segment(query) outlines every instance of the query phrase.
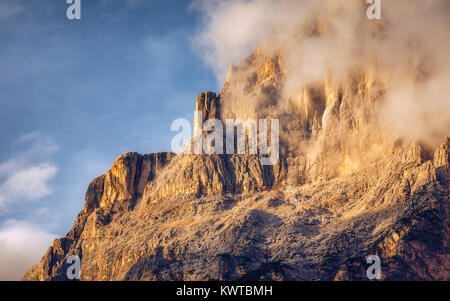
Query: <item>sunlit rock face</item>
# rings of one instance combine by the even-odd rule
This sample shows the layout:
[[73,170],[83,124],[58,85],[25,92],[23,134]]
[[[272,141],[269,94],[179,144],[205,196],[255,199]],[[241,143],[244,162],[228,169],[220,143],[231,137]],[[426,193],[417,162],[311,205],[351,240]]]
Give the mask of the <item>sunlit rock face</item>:
[[283,56],[278,53],[268,56],[256,50],[252,56],[237,66],[231,67],[224,87],[221,92],[222,120],[229,118],[242,119],[276,118],[280,120],[281,154],[298,168],[300,173],[292,171],[291,175],[297,174],[301,178],[291,179],[294,183],[350,175],[367,166],[382,159],[394,142],[383,127],[378,121],[378,111],[383,102],[385,88],[383,80],[361,70],[349,73],[345,81],[334,81],[328,78],[303,86],[288,89],[286,80],[290,76],[284,68]]
[[[66,258],[75,254],[81,258],[81,280],[366,280],[366,257],[378,254],[382,263],[382,280],[450,280],[448,207],[449,201],[449,138],[442,137],[442,144],[436,148],[417,141],[393,139],[383,124],[378,122],[378,112],[385,99],[385,83],[381,77],[359,70],[348,75],[345,81],[326,78],[315,83],[286,90],[287,70],[282,51],[269,54],[257,49],[248,59],[230,69],[226,82],[220,94],[206,92],[198,95],[195,110],[203,113],[200,124],[209,119],[245,119],[276,118],[280,120],[280,160],[274,166],[262,166],[259,155],[180,154],[164,153],[144,155],[129,153],[120,156],[106,174],[92,181],[86,194],[85,208],[78,216],[71,231],[63,238],[56,240],[37,265],[30,268],[24,276],[23,280],[66,280]],[[194,137],[206,135],[200,127],[194,127]]]

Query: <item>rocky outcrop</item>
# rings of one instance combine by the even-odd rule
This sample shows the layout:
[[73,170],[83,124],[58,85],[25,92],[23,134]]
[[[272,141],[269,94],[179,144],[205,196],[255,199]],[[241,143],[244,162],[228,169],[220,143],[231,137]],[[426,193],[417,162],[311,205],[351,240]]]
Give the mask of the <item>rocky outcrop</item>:
[[[210,120],[216,119],[221,120],[220,107],[220,96],[215,93],[211,92],[203,92],[198,95],[196,103],[195,111],[200,113],[201,119],[194,119],[194,137],[202,133],[202,128],[201,128],[205,121]],[[195,118],[199,117],[196,114]]]
[[[373,112],[383,95],[382,83],[369,76],[355,73],[346,84],[334,84],[328,81],[304,88],[281,109],[274,100],[281,97],[284,70],[281,55],[267,58],[257,51],[248,60],[233,68],[220,95],[210,92],[202,93],[197,97],[196,110],[202,112],[202,120],[194,120],[200,125],[208,119],[245,118],[279,118],[281,125],[281,158],[274,166],[261,165],[260,155],[148,154],[128,153],[120,156],[106,174],[92,181],[86,194],[85,207],[66,236],[55,241],[38,264],[30,268],[24,276],[24,280],[66,280],[67,258],[73,254],[81,257],[81,280],[366,280],[366,257],[378,254],[382,263],[382,278],[386,280],[449,280],[449,224],[448,220],[449,188],[449,138],[433,154],[420,143],[388,140],[374,122]],[[194,138],[206,136],[201,127],[194,127]],[[243,103],[241,97],[252,97],[256,102]]]
[[119,157],[115,162],[112,168],[103,177],[103,191],[99,203],[99,208],[110,208],[119,205],[134,206],[136,201],[143,195],[144,190],[148,183],[153,181],[156,177],[168,164],[174,156],[174,154],[166,153],[151,154],[142,156],[136,153],[128,153]]
[[448,192],[435,178],[436,167],[429,161],[418,161],[414,147],[402,162],[398,161],[398,149],[393,151],[380,175],[374,179],[367,175],[352,176],[291,187],[248,193],[203,193],[196,196],[179,195],[163,201],[147,204],[141,199],[132,211],[117,215],[108,223],[103,223],[103,209],[96,208],[87,219],[83,231],[76,237],[70,234],[54,243],[37,266],[30,269],[23,278],[29,280],[65,280],[66,258],[75,253],[82,259],[82,280],[322,280],[365,280],[366,256],[379,255],[382,261],[382,277],[386,280],[448,280],[449,271],[448,258],[449,247]]
[[446,143],[443,143],[436,152],[434,158],[434,165],[437,169],[437,178],[441,185],[447,188],[447,190],[450,190],[450,176],[449,171],[450,161],[449,154],[450,138],[447,138],[447,139]]

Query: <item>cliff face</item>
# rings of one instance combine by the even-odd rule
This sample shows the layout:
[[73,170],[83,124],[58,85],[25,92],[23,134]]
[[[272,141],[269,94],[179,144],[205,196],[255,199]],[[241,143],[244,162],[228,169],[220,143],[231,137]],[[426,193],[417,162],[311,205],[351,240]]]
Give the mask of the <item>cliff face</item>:
[[[165,153],[145,155],[130,153],[120,156],[106,174],[92,181],[87,191],[85,208],[78,216],[71,231],[63,238],[56,240],[37,265],[30,268],[24,276],[23,280],[66,280],[67,258],[74,254],[81,258],[81,280],[366,280],[366,258],[370,255],[380,255],[384,280],[414,279],[433,279],[448,280],[450,275],[448,206],[449,202],[449,138],[434,152],[418,143],[390,140],[376,124],[374,113],[383,97],[383,82],[365,74],[353,73],[345,85],[327,81],[299,89],[287,98],[283,93],[284,77],[283,61],[280,55],[267,57],[257,52],[247,60],[230,70],[227,81],[220,95],[211,92],[199,94],[195,109],[202,112],[203,119],[254,118],[276,118],[280,119],[281,157],[274,166],[262,166],[259,155],[198,155]],[[203,136],[201,129],[194,127],[194,136]],[[281,107],[277,100],[284,97],[286,101]],[[247,98],[257,101],[243,102]]]

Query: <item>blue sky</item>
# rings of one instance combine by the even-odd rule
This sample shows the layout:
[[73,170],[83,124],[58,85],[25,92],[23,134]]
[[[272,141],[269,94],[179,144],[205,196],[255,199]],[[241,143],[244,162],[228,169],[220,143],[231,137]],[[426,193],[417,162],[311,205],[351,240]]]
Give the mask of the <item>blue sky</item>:
[[[173,119],[182,118],[192,120],[195,100],[198,92],[218,89],[217,81],[212,72],[194,52],[191,40],[199,25],[199,15],[191,10],[189,1],[171,0],[160,1],[152,0],[82,0],[82,20],[69,21],[66,17],[67,5],[64,0],[1,0],[0,7],[0,256],[0,279],[13,279],[22,273],[23,267],[39,259],[54,236],[63,236],[70,229],[76,216],[83,206],[86,188],[91,180],[107,171],[117,156],[128,151],[147,153],[170,150],[170,140],[175,134],[169,130]],[[23,252],[27,243],[28,254]]]

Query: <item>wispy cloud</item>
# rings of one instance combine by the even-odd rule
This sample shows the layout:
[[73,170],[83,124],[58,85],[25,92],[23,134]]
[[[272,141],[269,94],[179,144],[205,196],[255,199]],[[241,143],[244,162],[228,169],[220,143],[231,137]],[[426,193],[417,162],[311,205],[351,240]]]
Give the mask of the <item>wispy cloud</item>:
[[49,233],[35,224],[10,218],[0,229],[0,281],[9,280],[20,280],[21,277],[30,266],[39,262],[40,258],[49,246],[56,235]]
[[38,165],[29,167],[22,168],[12,174],[0,187],[0,206],[5,204],[9,201],[20,200],[32,200],[41,198],[49,195],[52,191],[47,182],[55,176],[57,172],[57,167],[50,163],[43,163]]
[[57,174],[58,168],[54,163],[47,161],[47,157],[57,151],[59,147],[55,141],[50,137],[40,132],[34,132],[22,136],[17,139],[15,144],[20,147],[24,147],[22,150],[16,153],[7,160],[0,163],[0,215],[11,206],[18,202],[35,201],[51,194],[53,192],[48,182]]

